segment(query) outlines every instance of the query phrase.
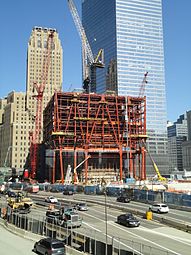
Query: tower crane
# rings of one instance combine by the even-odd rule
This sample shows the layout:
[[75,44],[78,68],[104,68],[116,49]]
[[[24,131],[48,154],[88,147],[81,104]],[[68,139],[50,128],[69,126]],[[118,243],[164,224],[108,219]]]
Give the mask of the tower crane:
[[47,45],[45,53],[44,58],[41,76],[41,82],[40,84],[34,83],[33,85],[33,89],[36,90],[37,94],[33,96],[36,97],[37,102],[36,107],[36,112],[34,126],[34,131],[29,132],[30,140],[30,155],[31,171],[30,176],[33,180],[36,177],[37,159],[38,150],[40,142],[41,142],[42,122],[43,101],[43,96],[47,81],[49,68],[50,61],[52,48],[53,43],[54,31],[50,31],[47,38]]
[[145,72],[144,77],[141,84],[139,92],[139,96],[137,97],[143,97],[144,96],[145,88],[145,87],[148,82],[147,80],[148,72]]
[[68,5],[75,24],[82,42],[82,52],[83,80],[83,87],[84,89],[87,93],[92,92],[96,92],[96,69],[99,68],[103,68],[105,67],[104,62],[104,53],[103,49],[100,49],[95,59],[89,43],[83,26],[75,5],[73,1],[74,0],[68,0]]

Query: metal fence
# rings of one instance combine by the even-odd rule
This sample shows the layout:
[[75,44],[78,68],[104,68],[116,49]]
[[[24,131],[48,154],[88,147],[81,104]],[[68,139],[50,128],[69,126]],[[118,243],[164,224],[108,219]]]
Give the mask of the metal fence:
[[1,217],[8,223],[15,226],[17,229],[17,231],[22,231],[40,235],[43,237],[50,237],[59,239],[64,240],[66,244],[80,251],[85,252],[89,254],[100,255],[126,255],[130,254],[135,255],[173,255],[174,253],[154,247],[144,244],[146,243],[135,242],[132,237],[132,240],[123,239],[113,236],[106,235],[106,233],[100,233],[95,230],[84,227],[83,225],[79,228],[64,228],[58,225],[47,222],[45,218],[28,214],[13,213],[10,208],[5,210],[5,205],[1,204],[0,207]]

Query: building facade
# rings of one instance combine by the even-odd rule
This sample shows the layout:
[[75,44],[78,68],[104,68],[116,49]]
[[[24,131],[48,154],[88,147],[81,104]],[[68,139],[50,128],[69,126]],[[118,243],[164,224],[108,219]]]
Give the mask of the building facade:
[[55,29],[50,28],[34,27],[30,36],[28,44],[27,59],[27,71],[26,94],[26,108],[28,111],[29,115],[34,116],[36,115],[36,100],[34,96],[38,94],[34,88],[34,83],[38,83],[36,84],[39,85],[44,81],[43,76],[46,74],[43,74],[43,66],[45,65],[45,61],[47,61],[47,45],[48,35],[53,31],[53,44],[51,47],[50,59],[49,63],[49,67],[47,71],[47,76],[44,93],[43,94],[43,110],[51,98],[55,91],[62,91],[62,85],[63,79],[62,75],[63,59],[63,53],[61,43],[59,38],[58,33]]
[[56,90],[57,91],[62,91],[62,81],[63,55],[62,48],[58,33],[55,29],[38,27],[33,27],[28,44],[27,59],[27,69],[26,92],[12,92],[4,99],[0,99],[0,166],[6,165],[13,168],[22,169],[29,166],[27,162],[30,144],[29,137],[29,132],[34,130],[34,121],[36,114],[36,100],[35,96],[37,93],[34,88],[34,83],[40,85],[43,80],[42,76],[43,74],[43,67],[47,58],[47,42],[48,34],[53,33],[53,40],[51,48],[49,68],[47,72],[47,76],[43,98],[43,110]]
[[187,122],[188,137],[188,141],[183,142],[182,145],[183,162],[183,167],[185,171],[190,171],[191,173],[191,110],[186,112]]
[[[28,138],[30,129],[32,128],[32,124],[29,120],[29,116],[25,110],[25,92],[13,92],[15,91],[9,93],[6,99],[6,105],[4,105],[4,110],[2,114],[1,130],[0,159],[0,165],[6,167],[10,167],[19,170],[23,169],[23,168],[26,163],[28,154],[29,142]],[[3,100],[5,99],[1,99],[1,101]]]
[[187,123],[187,116],[188,115],[184,114],[180,116],[179,117],[176,122],[175,122],[167,127],[168,135],[168,143],[169,163],[169,168],[170,172],[175,171],[183,171],[183,142],[187,140],[188,136]]
[[[121,95],[138,96],[140,88],[145,72],[148,72],[148,82],[145,88],[145,93],[147,100],[147,126],[148,142],[147,147],[159,168],[162,175],[168,173],[167,142],[167,135],[166,122],[167,118],[166,107],[166,97],[164,73],[163,27],[162,26],[162,0],[141,0],[107,0],[103,1],[99,0],[83,0],[82,5],[82,20],[85,31],[94,54],[96,55],[100,48],[104,48],[105,70],[97,70],[97,84],[96,93],[105,93],[107,89],[111,90],[115,90],[116,94]],[[151,161],[147,158],[147,175],[151,175],[155,174]]]

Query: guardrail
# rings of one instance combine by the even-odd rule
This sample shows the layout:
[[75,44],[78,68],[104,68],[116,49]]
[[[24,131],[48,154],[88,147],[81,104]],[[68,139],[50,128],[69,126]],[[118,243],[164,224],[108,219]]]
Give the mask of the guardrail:
[[[3,223],[12,231],[25,237],[34,238],[34,237],[38,240],[44,236],[65,240],[66,246],[69,246],[79,252],[97,255],[106,255],[106,245],[104,241],[105,239],[105,234],[84,227],[72,229],[73,228],[64,228],[59,226],[55,224],[47,223],[45,219],[41,220],[38,219],[25,214],[21,215],[18,213],[7,212],[4,216]],[[113,236],[107,236],[107,255],[127,254],[130,255],[155,255],[153,254],[162,255],[174,255],[174,253],[169,252],[164,249],[160,249],[137,242],[133,240],[121,239],[117,237]],[[75,253],[68,253],[66,254],[77,254]],[[0,208],[2,212],[2,208],[0,207]]]

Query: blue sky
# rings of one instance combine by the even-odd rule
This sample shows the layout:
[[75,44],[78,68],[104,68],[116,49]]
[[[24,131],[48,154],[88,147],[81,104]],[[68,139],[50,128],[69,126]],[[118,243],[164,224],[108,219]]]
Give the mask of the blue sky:
[[[72,88],[81,87],[81,43],[68,8],[66,0],[58,0],[54,1],[50,0],[8,0],[1,1],[0,10],[1,37],[0,42],[0,97],[5,97],[11,90],[20,91],[25,91],[26,83],[26,64],[27,44],[33,26],[52,27],[57,29],[61,40],[64,52],[64,60],[63,75],[64,79],[63,86],[63,90],[66,91],[72,86]],[[175,121],[179,115],[183,113],[187,110],[191,110],[191,66],[189,62],[191,58],[191,34],[190,30],[191,24],[191,0],[163,0],[164,45],[165,55],[165,74],[166,84],[167,106],[167,115],[169,120]],[[74,0],[79,10],[81,0]]]

